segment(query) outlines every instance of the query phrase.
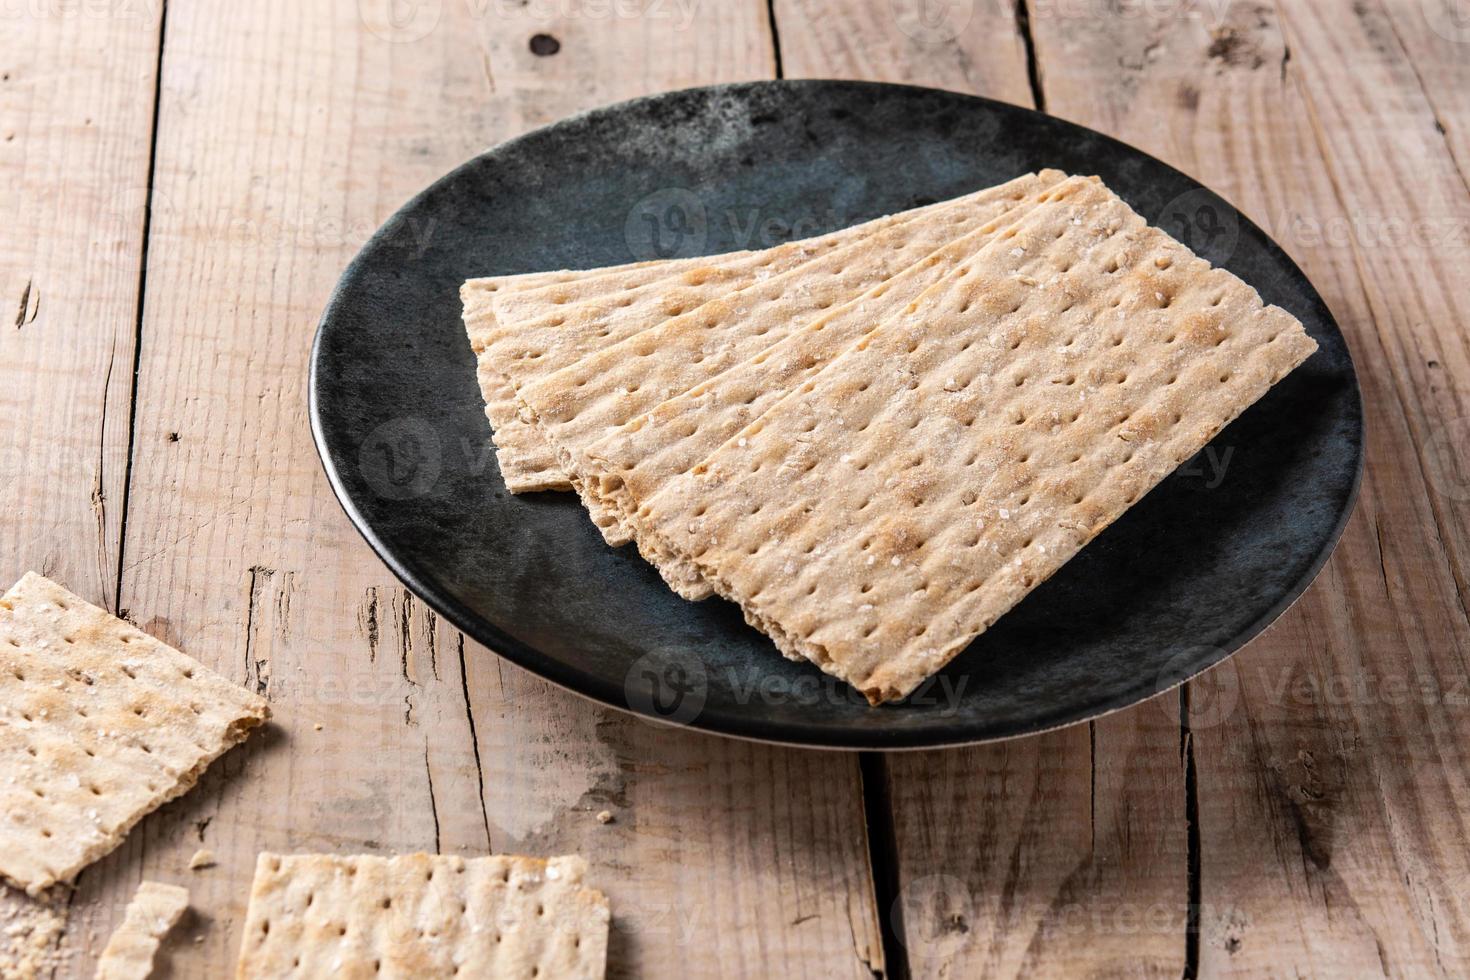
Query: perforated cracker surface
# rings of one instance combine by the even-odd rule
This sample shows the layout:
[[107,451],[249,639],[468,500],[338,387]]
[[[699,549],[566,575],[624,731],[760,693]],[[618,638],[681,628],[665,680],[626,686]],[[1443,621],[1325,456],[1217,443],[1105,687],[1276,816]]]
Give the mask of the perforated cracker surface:
[[[799,267],[825,253],[860,241],[893,224],[923,219],[926,215],[949,208],[956,202],[942,202],[893,215],[885,216],[833,232],[757,251],[739,251],[719,255],[652,262],[606,270],[603,276],[590,275],[534,288],[499,293],[494,301],[499,327],[483,337],[483,356],[517,388],[576,363],[581,357],[607,348],[666,319],[696,309],[704,303]],[[465,288],[478,288],[474,279]]]
[[488,359],[480,356],[486,344],[498,334],[499,326],[495,313],[496,296],[605,276],[610,272],[630,272],[649,263],[635,263],[627,266],[578,272],[567,270],[481,278],[468,280],[461,286],[462,317],[472,349],[477,354],[477,379],[485,405],[502,479],[511,493],[572,489],[566,474],[561,470],[549,445],[526,423],[519,418],[518,405],[510,379],[492,367]]
[[516,467],[514,491],[571,488],[543,439],[516,415],[515,387],[574,364],[581,358],[714,298],[794,267],[827,250],[864,237],[889,218],[882,218],[828,235],[786,244],[760,252],[741,251],[714,256],[644,262],[572,275],[562,273],[539,283],[527,276],[468,280],[460,290],[491,425],[497,427],[496,444],[516,447],[509,455]]
[[[617,512],[639,539],[637,508],[673,478],[699,462],[875,326],[900,312],[1031,207],[1040,194],[1064,178],[1060,171],[1046,171],[1039,175],[1027,175],[985,192],[973,203],[978,216],[991,219],[974,231],[946,245],[853,300],[807,324],[762,353],[658,405],[593,443],[586,451],[589,472],[600,474],[584,488]],[[640,549],[681,595],[697,591],[704,585],[695,565],[675,556],[660,553],[646,535],[639,541]]]
[[947,243],[984,225],[995,213],[995,200],[984,191],[918,212],[909,212],[864,238],[820,256],[793,269],[665,321],[546,378],[516,387],[518,396],[534,415],[533,421],[557,451],[558,459],[609,541],[621,543],[630,537],[627,525],[580,483],[594,468],[583,451],[611,431],[666,400],[763,351],[812,320],[881,284]]
[[582,883],[587,864],[578,856],[546,860],[501,856],[466,859],[456,856],[417,854],[393,857],[313,855],[285,856],[263,852],[258,859],[237,972],[239,980],[335,976],[411,980],[428,977],[601,979],[605,969],[609,914],[605,896]]
[[594,295],[597,287],[591,283],[622,282],[612,277],[646,274],[650,265],[660,265],[666,270],[652,275],[666,275],[669,263],[640,262],[590,270],[562,270],[470,279],[460,289],[466,333],[477,356],[477,379],[484,401],[503,482],[511,493],[572,489],[569,481],[556,462],[554,451],[518,416],[518,405],[509,378],[494,369],[481,353],[490,340],[500,334],[494,306],[499,296],[533,291],[546,286],[571,284]]
[[58,881],[66,880],[117,845],[138,819],[191,787],[207,765],[267,718],[265,700],[227,681],[194,660],[34,573],[29,573],[0,599],[0,875],[33,893]]
[[[519,415],[512,376],[528,377],[573,363],[581,356],[649,326],[668,316],[670,310],[696,305],[719,289],[732,289],[776,268],[806,259],[813,243],[795,243],[753,260],[749,251],[721,256],[652,261],[581,271],[563,271],[470,279],[460,288],[464,323],[477,359],[477,374],[504,482],[511,493],[572,489],[548,444]],[[849,228],[843,235],[864,234]],[[830,247],[825,239],[815,247]]]
[[1316,348],[1297,321],[1279,308],[1264,307],[1253,289],[1147,224],[1095,180],[1073,178],[956,272],[911,313],[879,328],[645,505],[642,523],[665,547],[688,557],[789,655],[803,656],[861,689],[875,702],[904,695],[933,673]]

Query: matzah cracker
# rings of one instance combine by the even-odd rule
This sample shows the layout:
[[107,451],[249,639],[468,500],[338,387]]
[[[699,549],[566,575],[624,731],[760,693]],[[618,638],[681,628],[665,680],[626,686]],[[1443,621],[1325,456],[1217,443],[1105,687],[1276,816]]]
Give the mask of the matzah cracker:
[[[531,427],[519,418],[513,389],[508,378],[492,369],[482,358],[477,366],[477,378],[484,401],[503,481],[510,492],[519,493],[548,490],[571,490],[570,483],[555,461],[555,455]],[[461,291],[464,308],[463,319],[473,348],[478,352],[497,327],[493,304],[498,295],[531,290],[550,285],[593,279],[617,272],[625,273],[657,263],[641,262],[623,266],[582,271],[564,270],[480,278],[467,281]]]
[[1031,175],[1017,184],[993,188],[950,202],[952,206],[888,224],[867,237],[646,330],[550,376],[526,384],[516,380],[518,396],[557,453],[557,458],[611,544],[630,540],[630,527],[581,484],[590,467],[582,452],[598,439],[663,401],[768,348],[814,318],[883,283],[947,243],[982,226],[1026,195],[1025,182],[1039,179]]
[[1253,289],[1147,224],[1097,181],[1073,178],[929,294],[914,312],[883,325],[645,505],[643,527],[685,555],[789,656],[804,657],[859,688],[875,703],[903,696],[943,665],[1315,349],[1298,321],[1277,307],[1264,307]]
[[583,884],[587,863],[575,855],[542,860],[502,855],[467,859],[458,856],[415,854],[395,857],[312,855],[260,854],[244,928],[236,980],[337,976],[411,980],[428,977],[523,978],[602,978],[605,968],[609,913],[605,896]]
[[189,893],[184,887],[143,880],[125,912],[124,921],[112,934],[98,962],[95,980],[145,980],[152,973],[154,956],[163,938],[177,922],[189,904]]
[[[1025,213],[1045,191],[1066,176],[1051,169],[998,187],[1000,213],[976,230],[947,245],[849,303],[808,324],[760,354],[663,403],[592,444],[585,452],[588,472],[599,476],[584,483],[584,489],[620,515],[637,533],[637,507],[671,479],[691,468],[879,323],[901,311],[983,246],[992,236]],[[639,546],[676,591],[688,597],[705,589],[695,565],[677,556],[659,554],[646,539]],[[1028,195],[1018,202],[1011,199],[1016,189]]]
[[888,216],[825,235],[786,244],[759,252],[741,251],[712,256],[642,262],[577,272],[563,271],[468,279],[461,288],[465,327],[478,360],[477,373],[504,482],[512,493],[572,488],[545,442],[519,417],[509,370],[521,378],[554,371],[575,362],[577,358],[644,329],[673,314],[795,266],[815,255],[860,239],[894,218],[905,220],[954,203],[944,202],[894,216]]
[[813,254],[868,233],[862,225],[830,237],[786,244],[757,254],[750,251],[594,270],[578,279],[563,278],[549,284],[507,290],[499,279],[469,279],[459,291],[465,310],[465,324],[478,365],[478,373],[492,426],[498,426],[494,444],[514,445],[513,455],[525,457],[525,466],[539,475],[517,480],[516,493],[532,489],[571,487],[567,480],[553,478],[556,454],[548,454],[543,439],[516,416],[515,385],[521,381],[561,369],[599,348],[607,347],[672,315],[780,269],[806,261]]
[[518,492],[563,487],[563,474],[538,433],[526,430],[524,421],[508,422],[505,415],[516,403],[507,400],[506,380],[514,387],[577,363],[582,358],[718,297],[729,295],[757,281],[789,271],[830,250],[862,240],[882,228],[925,219],[929,215],[962,206],[963,201],[949,201],[877,219],[832,233],[763,250],[641,264],[593,272],[543,285],[509,289],[502,279],[467,280],[461,290],[466,328],[478,360],[478,372],[498,446],[511,447],[509,455],[517,467],[506,486]]
[[[788,272],[828,252],[851,245],[893,225],[921,221],[965,205],[964,197],[877,218],[836,231],[759,250],[621,266],[534,288],[496,292],[493,303],[496,325],[480,331],[476,351],[517,386],[569,366],[589,353],[601,350],[656,324],[756,282]],[[460,293],[467,304],[483,293],[489,280],[468,280]]]
[[34,573],[28,573],[0,599],[0,860],[0,876],[34,894],[57,881],[66,880],[116,846],[138,819],[190,788],[208,764],[264,722],[269,713],[264,699],[227,681],[194,660]]

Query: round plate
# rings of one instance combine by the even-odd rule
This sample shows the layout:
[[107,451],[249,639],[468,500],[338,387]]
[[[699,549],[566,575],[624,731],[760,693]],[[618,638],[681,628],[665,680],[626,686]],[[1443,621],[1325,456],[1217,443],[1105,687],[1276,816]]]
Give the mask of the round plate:
[[[1316,291],[1279,247],[1219,197],[1164,163],[1096,132],[1011,105],[937,90],[854,82],[790,81],[718,86],[644,98],[572,118],[494,148],[437,181],[389,220],[347,268],[321,321],[312,357],[311,410],[314,435],[330,481],[353,522],[401,581],[456,626],[507,658],[564,687],[618,708],[729,735],[813,746],[899,748],[975,742],[1033,732],[1098,716],[1167,689],[1219,662],[1262,630],[1306,588],[1336,543],[1356,496],[1363,446],[1361,399],[1345,341]],[[724,600],[689,603],[676,597],[632,548],[607,548],[571,493],[508,494],[496,468],[456,291],[466,277],[625,263],[634,259],[761,248],[969,192],[1044,167],[1100,176],[1137,211],[1301,319],[1321,349],[905,702],[871,709],[855,690],[807,665],[788,662]]]

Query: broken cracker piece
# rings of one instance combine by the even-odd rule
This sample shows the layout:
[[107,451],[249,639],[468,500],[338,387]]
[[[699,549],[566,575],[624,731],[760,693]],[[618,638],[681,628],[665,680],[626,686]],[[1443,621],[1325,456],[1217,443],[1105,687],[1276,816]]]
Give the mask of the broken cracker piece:
[[144,980],[152,973],[154,957],[163,938],[177,922],[189,904],[189,893],[184,887],[143,880],[128,906],[122,923],[111,936],[98,962],[96,980]]
[[0,876],[33,894],[56,882],[66,880],[115,847],[143,816],[189,789],[208,765],[268,718],[266,701],[214,673],[198,662],[35,573],[29,573],[0,599]]
[[393,857],[261,854],[258,858],[237,971],[237,980],[287,976],[370,976],[383,979],[459,976],[492,979],[537,977],[593,980],[604,976],[609,917],[606,898],[583,884],[586,861],[574,856],[540,859],[506,856],[471,858],[421,853]]

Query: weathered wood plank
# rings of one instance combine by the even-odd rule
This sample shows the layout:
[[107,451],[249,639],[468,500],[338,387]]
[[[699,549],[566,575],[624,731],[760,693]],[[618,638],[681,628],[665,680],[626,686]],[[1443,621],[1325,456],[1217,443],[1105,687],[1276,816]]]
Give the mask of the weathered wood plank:
[[1033,104],[1024,38],[1017,21],[1013,3],[990,0],[933,3],[928,0],[883,0],[861,3],[843,3],[830,0],[777,0],[775,6],[784,75],[790,78],[817,77],[897,82],[972,92],[1026,106]]
[[[128,11],[96,10],[85,16],[63,5],[31,4],[7,10],[5,51],[0,56],[0,203],[7,223],[0,244],[0,296],[5,304],[0,334],[0,412],[8,422],[0,433],[0,478],[6,501],[0,512],[0,587],[7,587],[29,569],[41,571],[108,609],[114,605],[128,447],[133,368],[159,35],[158,9],[143,3]],[[0,944],[0,971],[20,968],[5,951],[20,941],[14,930],[36,912],[25,897],[0,885],[0,915],[12,931]],[[46,915],[47,932],[58,931],[56,920]]]
[[81,12],[62,4],[23,4],[6,17],[7,44],[0,58],[0,196],[7,222],[0,244],[0,295],[4,302],[0,341],[0,410],[9,421],[0,437],[0,479],[4,480],[6,505],[0,513],[0,549],[5,587],[30,568],[49,574],[88,599],[112,606],[116,593],[117,555],[126,469],[139,275],[146,207],[159,22],[157,5],[141,3],[127,9]]
[[[851,757],[788,752],[652,729],[559,692],[470,646],[395,583],[352,531],[322,479],[306,424],[306,359],[315,318],[341,268],[375,225],[413,192],[478,148],[564,113],[651,90],[770,74],[773,61],[764,5],[652,5],[631,17],[627,5],[277,3],[171,5],[163,66],[154,224],[150,244],[134,462],[122,587],[124,602],[147,628],[269,696],[277,717],[272,731],[221,762],[192,794],[144,822],[119,852],[82,876],[73,935],[78,971],[89,970],[84,937],[105,935],[141,875],[189,883],[200,916],[165,948],[176,975],[221,975],[233,961],[254,857],[258,849],[584,851],[615,906],[612,974],[713,976],[749,972],[804,976],[863,975],[882,962],[867,866],[857,765]],[[220,866],[192,875],[184,866],[197,846],[213,849]]]
[[[897,899],[909,962],[915,976],[1109,975],[1179,976],[1185,965],[1188,912],[1185,770],[1181,752],[1177,699],[1173,696],[1088,725],[992,747],[888,756],[885,762],[897,866]],[[853,5],[802,0],[776,5],[786,74],[858,76],[879,80],[920,82],[1028,104],[1032,101],[1025,43],[1014,5],[998,3]],[[1040,71],[1050,99],[1048,62]]]
[[1354,348],[1366,398],[1370,446],[1362,500],[1341,546],[1316,586],[1270,631],[1209,678],[1220,694],[1191,732],[1198,773],[1202,975],[1460,975],[1467,966],[1465,827],[1467,704],[1464,657],[1470,642],[1456,579],[1464,552],[1464,437],[1445,436],[1466,413],[1465,306],[1454,287],[1466,244],[1414,240],[1414,226],[1448,232],[1469,227],[1470,204],[1417,78],[1452,75],[1424,49],[1411,64],[1378,4],[1322,5],[1228,5],[1222,21],[1136,9],[1132,18],[1078,17],[1037,20],[1036,44],[1055,111],[1112,131],[1191,171],[1244,207],[1301,262],[1337,315]]

